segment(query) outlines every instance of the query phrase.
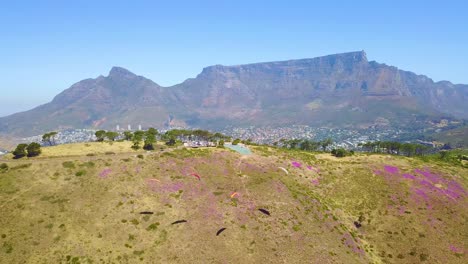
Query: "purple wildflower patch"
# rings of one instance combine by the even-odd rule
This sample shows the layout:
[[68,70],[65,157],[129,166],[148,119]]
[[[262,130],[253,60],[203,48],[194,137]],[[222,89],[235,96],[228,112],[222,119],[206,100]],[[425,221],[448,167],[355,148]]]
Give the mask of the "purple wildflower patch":
[[413,175],[411,174],[410,174],[402,174],[402,177],[406,179],[412,179],[413,180],[417,178]]
[[99,177],[102,178],[107,178],[109,174],[110,174],[112,170],[109,168],[107,168],[105,169],[99,173]]
[[313,179],[312,178],[311,183],[315,186],[319,185],[320,181],[319,183],[319,178],[315,178],[317,179]]
[[384,167],[385,171],[391,174],[398,174],[399,172],[399,168],[394,166],[389,165],[385,165]]
[[294,167],[299,168],[302,166],[301,163],[297,162],[298,161],[294,161],[291,163]]
[[[384,165],[384,170],[374,169],[374,173],[378,175],[382,175],[390,186],[399,186],[402,182],[403,179],[408,179],[412,181],[407,181],[410,185],[410,190],[412,201],[421,204],[421,203],[426,205],[427,209],[431,209],[435,206],[451,201],[456,202],[466,196],[467,192],[460,184],[453,180],[448,180],[439,174],[429,170],[428,168],[414,170],[415,174],[401,173],[397,167],[388,165]],[[400,196],[405,197],[402,193]]]
[[343,243],[355,253],[360,255],[364,255],[364,251],[357,243],[349,233],[345,233],[342,238]]
[[451,250],[454,253],[459,254],[463,254],[465,253],[465,249],[464,251],[463,247],[458,247],[454,245],[450,244],[452,245],[449,245],[450,252]]

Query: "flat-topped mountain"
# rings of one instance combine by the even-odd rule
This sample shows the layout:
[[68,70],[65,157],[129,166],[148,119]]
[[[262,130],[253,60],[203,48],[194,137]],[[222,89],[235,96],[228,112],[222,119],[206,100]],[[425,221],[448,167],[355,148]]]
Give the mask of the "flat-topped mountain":
[[402,127],[423,126],[428,122],[443,118],[468,119],[468,85],[456,85],[446,81],[434,82],[428,77],[368,60],[364,51],[325,56],[316,58],[231,66],[218,65],[207,67],[196,77],[170,87],[162,87],[150,80],[119,67],[113,67],[107,77],[102,76],[78,82],[55,97],[51,102],[28,111],[0,118],[0,133],[26,136],[63,128],[79,128],[88,127],[108,129],[129,124],[160,128],[170,123],[179,126],[202,126],[208,128],[221,128],[228,125],[241,126],[279,126],[296,124],[305,125],[323,125],[339,127],[395,126]]

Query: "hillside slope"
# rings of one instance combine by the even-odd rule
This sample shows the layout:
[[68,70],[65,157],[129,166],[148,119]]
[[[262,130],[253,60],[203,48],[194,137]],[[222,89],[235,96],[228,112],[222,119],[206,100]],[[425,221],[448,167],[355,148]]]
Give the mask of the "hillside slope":
[[[416,159],[381,155],[361,155],[337,159],[327,154],[316,154],[255,147],[253,155],[243,156],[227,150],[215,149],[175,150],[161,154],[141,152],[143,159],[138,158],[131,152],[117,155],[75,156],[12,161],[8,159],[9,170],[0,174],[0,226],[0,263],[75,262],[168,263],[432,263],[466,263],[467,237],[466,223],[468,174],[466,169],[445,164],[428,164]],[[259,209],[266,209],[271,215],[263,214]],[[177,224],[170,224],[179,220],[188,221]],[[221,227],[226,229],[217,235]],[[146,211],[154,214],[139,214]]]

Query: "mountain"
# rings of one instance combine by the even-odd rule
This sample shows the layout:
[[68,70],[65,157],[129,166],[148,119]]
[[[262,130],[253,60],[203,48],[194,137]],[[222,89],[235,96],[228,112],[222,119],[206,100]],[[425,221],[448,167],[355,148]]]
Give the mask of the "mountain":
[[294,124],[345,127],[391,126],[404,128],[423,127],[434,120],[458,118],[468,120],[468,85],[456,85],[446,81],[433,82],[430,78],[373,61],[368,61],[365,51],[359,51],[307,59],[260,63],[232,66],[215,65],[206,68],[196,77],[170,87],[162,87],[150,80],[119,67],[113,67],[108,76],[80,81],[55,97],[51,102],[28,111],[0,118],[0,132],[24,136],[38,134],[51,130],[67,128],[88,127],[108,129],[129,124],[135,125],[140,124],[144,127],[152,126],[160,128],[169,123],[178,126],[199,126],[216,129],[230,125],[241,126],[285,126]]

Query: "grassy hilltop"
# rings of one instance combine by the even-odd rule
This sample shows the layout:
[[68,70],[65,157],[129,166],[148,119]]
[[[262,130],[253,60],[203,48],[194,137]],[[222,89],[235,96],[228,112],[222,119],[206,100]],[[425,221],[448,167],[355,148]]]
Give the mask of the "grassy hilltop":
[[[43,148],[43,156],[30,159],[12,160],[10,156],[0,157],[0,183],[0,263],[420,263],[467,263],[468,235],[467,223],[468,169],[444,162],[425,162],[420,159],[385,155],[357,155],[338,159],[328,154],[293,151],[264,147],[251,147],[253,154],[244,156],[227,149],[213,148],[187,149],[158,146],[154,152],[133,151],[127,142],[74,144]],[[264,214],[257,209],[266,209],[271,215]],[[184,219],[186,223],[170,224]],[[220,228],[227,228],[218,235]]]

